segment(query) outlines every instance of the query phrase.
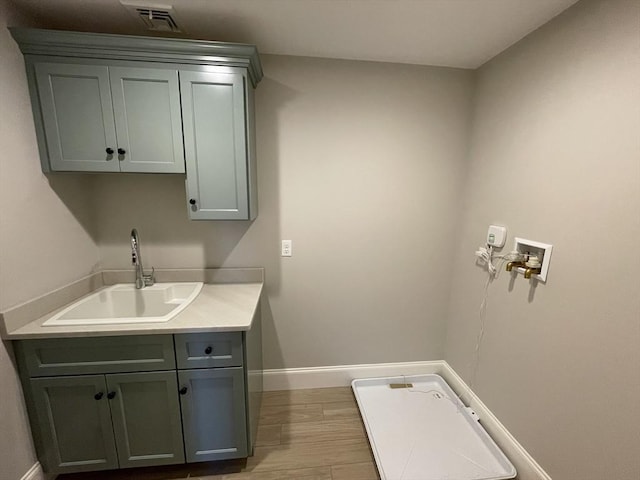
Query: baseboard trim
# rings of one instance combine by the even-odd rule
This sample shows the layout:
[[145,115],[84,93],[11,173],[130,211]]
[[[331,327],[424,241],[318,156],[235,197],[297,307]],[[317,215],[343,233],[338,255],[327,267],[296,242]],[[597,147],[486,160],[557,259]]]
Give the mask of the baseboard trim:
[[427,361],[425,362],[413,362],[351,365],[282,369],[265,370],[263,374],[264,391],[335,387],[350,385],[352,380],[359,378],[366,378],[434,373],[440,373],[445,362],[439,361]]
[[478,416],[481,424],[516,467],[518,480],[553,480],[526,450],[461,378],[448,363],[444,362],[444,366],[442,376],[457,394],[462,398],[463,402],[472,408]]
[[404,375],[439,374],[461,398],[465,404],[471,407],[477,414],[483,426],[515,466],[518,480],[553,480],[539,465],[453,369],[446,361],[413,362],[335,366],[264,370],[264,391],[350,386],[352,380],[359,378],[372,378]]
[[40,463],[36,462],[21,478],[20,480],[44,480],[44,473]]

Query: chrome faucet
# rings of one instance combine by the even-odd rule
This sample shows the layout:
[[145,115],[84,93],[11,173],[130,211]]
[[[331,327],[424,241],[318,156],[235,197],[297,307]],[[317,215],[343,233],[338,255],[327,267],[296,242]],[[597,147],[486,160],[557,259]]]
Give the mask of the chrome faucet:
[[146,286],[152,286],[155,282],[154,270],[153,266],[151,274],[144,274],[144,270],[140,250],[140,243],[137,231],[134,227],[131,232],[132,263],[135,267],[136,275],[135,285],[138,290]]

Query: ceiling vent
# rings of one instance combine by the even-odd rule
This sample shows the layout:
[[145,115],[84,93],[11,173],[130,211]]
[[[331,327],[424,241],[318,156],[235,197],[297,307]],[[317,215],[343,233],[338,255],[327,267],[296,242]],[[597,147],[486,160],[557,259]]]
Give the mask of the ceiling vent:
[[175,11],[172,6],[148,4],[121,0],[120,2],[132,15],[140,20],[146,27],[149,30],[165,32],[182,32],[176,21]]

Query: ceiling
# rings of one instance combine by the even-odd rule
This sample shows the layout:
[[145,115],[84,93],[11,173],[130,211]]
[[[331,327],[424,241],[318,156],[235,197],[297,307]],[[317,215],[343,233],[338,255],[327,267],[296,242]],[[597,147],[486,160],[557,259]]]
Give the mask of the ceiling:
[[[578,0],[122,0],[152,6],[173,6],[177,21],[183,32],[177,35],[181,37],[256,44],[262,53],[390,62],[467,68],[476,68],[545,23]],[[117,0],[9,0],[38,27],[123,34],[154,35]]]

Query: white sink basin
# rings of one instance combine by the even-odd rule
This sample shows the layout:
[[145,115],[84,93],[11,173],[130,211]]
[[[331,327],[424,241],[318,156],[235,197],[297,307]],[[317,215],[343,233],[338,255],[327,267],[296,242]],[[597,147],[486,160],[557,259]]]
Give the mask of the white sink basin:
[[192,282],[190,283],[160,283],[140,289],[136,289],[134,284],[117,284],[99,291],[74,303],[43,323],[43,326],[88,325],[100,325],[134,323],[166,322],[174,317],[193,301],[201,291],[203,282]]

